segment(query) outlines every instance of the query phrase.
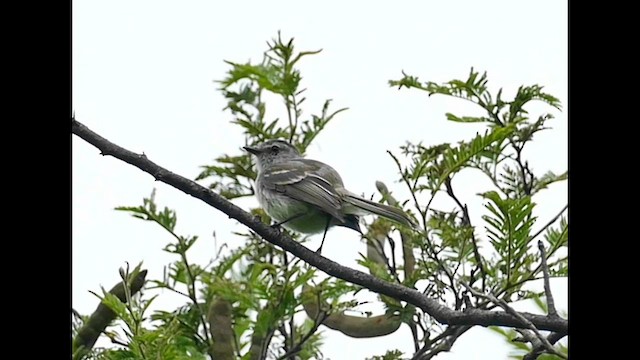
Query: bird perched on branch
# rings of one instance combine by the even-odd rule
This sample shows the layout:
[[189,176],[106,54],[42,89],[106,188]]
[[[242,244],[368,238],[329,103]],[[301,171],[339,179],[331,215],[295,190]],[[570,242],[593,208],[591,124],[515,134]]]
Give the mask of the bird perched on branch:
[[328,229],[334,226],[340,226],[352,229],[362,234],[359,224],[359,215],[375,214],[412,228],[417,228],[415,222],[400,209],[365,199],[345,189],[341,178],[337,171],[330,166],[318,161],[304,158],[294,146],[284,140],[269,140],[256,146],[245,146],[244,149],[255,156],[257,160],[256,195],[260,204],[267,214],[278,222],[274,225],[281,225],[298,232],[310,234],[324,232],[321,245],[317,252],[321,252]]

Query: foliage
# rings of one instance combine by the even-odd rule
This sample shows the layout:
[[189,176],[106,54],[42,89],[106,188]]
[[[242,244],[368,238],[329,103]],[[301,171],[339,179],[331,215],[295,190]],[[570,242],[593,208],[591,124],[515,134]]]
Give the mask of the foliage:
[[[452,122],[486,124],[486,129],[472,138],[455,144],[426,145],[408,142],[399,148],[409,165],[403,166],[398,154],[389,153],[398,166],[401,181],[412,193],[412,201],[398,201],[391,196],[384,185],[379,186],[383,200],[393,206],[404,206],[406,213],[416,213],[424,232],[412,231],[381,219],[366,225],[367,254],[358,263],[380,278],[424,291],[425,295],[457,310],[469,307],[488,310],[497,306],[480,298],[470,297],[462,284],[488,292],[508,303],[516,300],[537,298],[538,294],[522,289],[526,283],[542,276],[540,255],[530,243],[543,236],[552,276],[567,276],[568,223],[562,212],[541,227],[534,215],[536,195],[554,183],[565,181],[569,175],[548,172],[537,175],[523,156],[523,150],[554,116],[542,113],[533,121],[525,108],[532,100],[542,101],[558,111],[561,103],[537,85],[521,86],[510,101],[503,98],[501,88],[495,96],[487,88],[487,75],[472,70],[466,80],[454,80],[441,84],[419,81],[417,77],[406,75],[388,84],[471,101],[485,111],[483,116],[464,116],[447,113],[446,118]],[[135,297],[127,305],[106,293],[101,298],[117,315],[124,340],[112,330],[105,332],[119,346],[95,349],[85,358],[98,359],[237,359],[320,359],[322,339],[317,327],[323,322],[332,328],[355,337],[368,319],[345,315],[343,311],[356,309],[359,287],[331,278],[318,281],[314,270],[246,230],[235,234],[244,239],[244,245],[232,250],[221,248],[217,258],[207,265],[192,264],[187,256],[199,237],[176,234],[177,213],[166,207],[159,209],[153,194],[140,205],[116,208],[137,218],[160,226],[175,239],[163,249],[176,256],[163,279],[149,281],[150,289],[165,289],[186,297],[186,303],[176,310],[147,313],[154,297]],[[326,100],[317,115],[305,116],[301,73],[297,67],[300,61],[321,51],[296,51],[292,39],[284,42],[279,34],[269,44],[260,63],[225,62],[231,67],[219,84],[233,122],[242,130],[248,146],[276,138],[287,139],[303,153],[335,116],[346,109],[330,110],[331,100]],[[424,348],[423,356],[434,355],[445,350],[462,334],[438,323],[419,309],[394,299],[379,296],[387,311],[375,321],[385,321],[393,332],[401,322],[411,328],[416,348]],[[210,188],[229,199],[253,195],[253,181],[256,175],[249,154],[222,154],[210,165],[203,166],[196,180],[208,182]],[[494,185],[474,199],[459,199],[452,180],[463,171],[478,171]],[[262,97],[266,92],[281,98],[287,113],[287,119],[272,118]],[[481,201],[485,209],[481,224],[473,224],[466,202]],[[432,209],[433,198],[444,194],[456,204],[453,209]],[[401,359],[403,354],[396,349],[370,359]],[[251,212],[267,224],[271,220],[260,208]],[[478,226],[486,231],[486,237],[478,235]],[[298,234],[290,233],[295,240],[306,241]],[[424,194],[430,199],[426,204],[421,203]],[[80,324],[84,318],[80,316],[74,320]],[[403,259],[395,259],[400,251]]]
[[[469,123],[486,123],[488,128],[485,133],[456,145],[444,144],[426,147],[421,144],[407,143],[400,149],[412,162],[404,169],[397,160],[403,180],[414,195],[427,191],[431,197],[426,206],[417,205],[430,236],[423,243],[423,267],[434,270],[434,284],[444,283],[437,276],[439,263],[452,264],[458,262],[458,266],[446,266],[454,272],[445,275],[452,288],[451,278],[458,278],[472,285],[480,280],[482,289],[489,289],[507,300],[520,291],[524,283],[540,276],[540,257],[530,246],[535,237],[532,231],[537,220],[532,211],[535,206],[533,196],[553,183],[567,179],[567,173],[556,175],[550,172],[537,177],[522,156],[523,150],[537,132],[547,129],[546,122],[554,117],[550,114],[542,114],[534,121],[530,121],[525,105],[534,100],[544,101],[555,109],[561,109],[559,100],[542,91],[542,87],[537,85],[519,87],[512,101],[504,101],[501,88],[495,97],[488,90],[486,73],[481,75],[472,69],[466,80],[453,80],[440,85],[433,82],[420,83],[417,77],[405,75],[402,79],[388,82],[392,86],[420,89],[431,95],[438,94],[456,97],[475,103],[486,112],[486,116],[474,117],[445,114],[449,121]],[[491,182],[496,189],[479,194],[487,211],[482,217],[489,242],[493,251],[493,257],[481,256],[478,250],[481,242],[473,233],[467,206],[455,195],[452,183],[455,176],[464,169],[479,169]],[[563,220],[557,225],[550,224],[543,228],[549,248],[546,252],[551,256],[567,244],[568,224]],[[429,208],[437,193],[443,191],[458,205],[456,210],[441,212]],[[565,254],[554,263],[552,273],[566,274],[567,259]],[[462,300],[454,293],[456,305]]]
[[[301,78],[300,72],[295,66],[303,57],[316,54],[322,50],[295,52],[292,38],[285,44],[278,33],[278,38],[268,43],[269,48],[260,64],[225,62],[232,66],[224,79],[220,81],[222,94],[228,100],[225,110],[229,110],[234,117],[232,122],[240,126],[246,136],[247,145],[255,145],[269,139],[281,138],[286,139],[293,144],[303,153],[315,138],[336,115],[348,108],[329,111],[331,99],[325,101],[319,115],[312,114],[308,119],[303,118],[303,112],[300,107],[306,99],[302,95],[306,89],[299,89]],[[203,170],[195,180],[213,179],[209,187],[229,199],[253,195],[251,180],[255,179],[255,173],[251,166],[251,155],[246,153],[236,156],[224,155],[215,159],[217,165],[203,166]],[[287,113],[287,124],[283,125],[279,118],[268,119],[266,112],[266,104],[261,100],[265,91],[282,97]]]
[[365,359],[367,360],[401,360],[402,358],[402,352],[398,350],[389,350],[382,356],[374,356],[370,358]]

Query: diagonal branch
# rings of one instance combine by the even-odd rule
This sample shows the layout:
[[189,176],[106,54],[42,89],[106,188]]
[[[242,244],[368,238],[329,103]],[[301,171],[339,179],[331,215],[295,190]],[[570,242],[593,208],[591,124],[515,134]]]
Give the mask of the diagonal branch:
[[[364,287],[372,291],[389,296],[414,305],[430,315],[438,322],[451,325],[470,325],[518,327],[528,327],[521,319],[506,312],[502,312],[471,309],[464,312],[450,309],[435,300],[426,297],[420,292],[401,285],[387,282],[365,273],[343,266],[312,251],[292,239],[287,235],[256,219],[249,213],[210,190],[193,181],[173,173],[152,162],[143,154],[137,154],[116,145],[105,139],[74,119],[72,119],[72,133],[98,148],[103,155],[111,155],[152,175],[155,179],[163,182],[210,205],[253,230],[265,240],[291,253],[311,265],[330,275]],[[560,332],[568,332],[568,320],[560,318],[554,318],[528,313],[520,313],[521,317],[534,324],[539,329]]]
[[521,314],[516,311],[503,300],[499,299],[494,296],[490,294],[485,294],[478,291],[474,289],[465,283],[463,281],[461,284],[471,293],[475,296],[487,299],[488,300],[503,308],[506,312],[521,320],[522,322],[526,324],[526,328],[534,332],[537,338],[548,352],[552,354],[556,355],[564,359],[568,358],[564,354],[560,354],[539,331],[537,327],[527,319],[522,316]]
[[[523,360],[533,360],[538,359],[539,355],[543,353],[545,349],[545,345],[541,342],[538,344],[533,346],[532,350],[528,354],[523,357]],[[555,332],[548,335],[546,339],[552,345],[566,336],[568,334],[558,333]]]
[[532,240],[534,239],[544,231],[550,226],[557,221],[564,212],[564,211],[568,209],[568,204],[567,204],[548,222],[537,232],[529,238]]
[[440,353],[450,351],[452,346],[459,337],[471,328],[471,326],[451,326],[435,338],[426,341],[425,345],[418,351],[414,355],[410,360],[427,360],[431,359]]

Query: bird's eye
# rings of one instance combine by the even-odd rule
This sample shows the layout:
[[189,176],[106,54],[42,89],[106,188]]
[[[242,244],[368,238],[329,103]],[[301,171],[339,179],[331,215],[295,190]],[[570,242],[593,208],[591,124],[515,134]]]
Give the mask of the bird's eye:
[[279,147],[275,145],[274,144],[271,148],[272,152],[274,153],[278,153],[279,151]]

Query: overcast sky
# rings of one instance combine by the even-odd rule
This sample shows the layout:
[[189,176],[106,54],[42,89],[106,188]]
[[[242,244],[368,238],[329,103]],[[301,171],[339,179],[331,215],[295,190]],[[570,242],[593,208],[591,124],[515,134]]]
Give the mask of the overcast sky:
[[[153,162],[193,180],[201,167],[223,153],[237,154],[244,140],[240,129],[229,122],[232,115],[222,111],[225,103],[214,80],[222,79],[229,68],[223,61],[260,61],[267,42],[281,30],[283,38],[294,37],[297,50],[324,50],[300,64],[307,99],[303,114],[318,114],[325,99],[332,99],[334,108],[346,107],[309,148],[307,156],[330,164],[341,173],[347,188],[356,193],[374,194],[376,180],[383,180],[399,198],[408,195],[386,150],[396,151],[407,140],[431,145],[468,139],[483,127],[448,122],[443,115],[448,111],[460,116],[478,113],[468,102],[388,87],[387,80],[400,78],[402,70],[423,80],[442,82],[456,78],[465,79],[471,67],[488,73],[490,89],[504,88],[504,99],[522,85],[539,84],[562,101],[565,110],[561,113],[539,103],[529,108],[533,117],[546,110],[557,117],[548,124],[554,129],[541,133],[524,153],[538,175],[550,170],[559,173],[567,170],[567,4],[563,1],[410,1],[380,2],[332,1],[312,2],[290,1],[78,1],[73,1],[73,107],[77,119],[104,137],[132,151],[145,153]],[[201,239],[190,255],[193,261],[203,264],[216,255],[212,232],[217,234],[217,246],[226,241],[232,246],[242,240],[229,234],[242,228],[222,213],[112,157],[101,157],[96,149],[75,136],[72,141],[73,221],[72,287],[73,308],[86,315],[97,306],[97,299],[87,291],[110,287],[119,280],[118,269],[127,261],[133,265],[143,260],[151,278],[161,278],[163,267],[175,258],[161,250],[171,237],[158,227],[113,210],[117,206],[136,206],[156,188],[156,202],[178,211],[177,233],[199,235]],[[352,339],[325,328],[324,355],[332,359],[362,359],[396,347],[411,354],[410,332],[405,325],[393,335],[380,339]],[[493,332],[478,327],[463,336],[450,352],[437,359],[505,359],[510,348]],[[359,268],[354,259],[365,249],[356,233],[345,228],[330,231],[322,254],[349,267]],[[567,203],[567,185],[562,183],[535,197],[539,228]],[[484,209],[477,193],[488,189],[476,174],[465,174],[453,182],[478,223]],[[552,281],[559,309],[567,309],[566,280]],[[171,310],[183,301],[163,292],[156,306]],[[267,104],[270,117],[280,116],[283,107],[279,100]],[[236,202],[246,210],[257,204],[253,198]],[[534,311],[530,304],[517,304],[516,308]],[[320,235],[308,245],[314,249],[319,245]]]

